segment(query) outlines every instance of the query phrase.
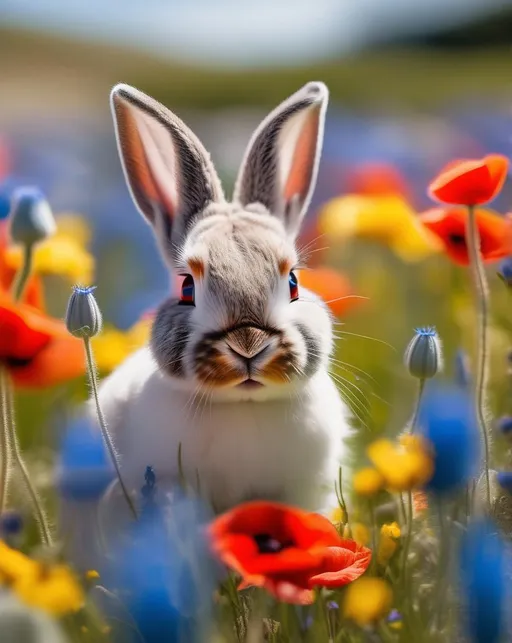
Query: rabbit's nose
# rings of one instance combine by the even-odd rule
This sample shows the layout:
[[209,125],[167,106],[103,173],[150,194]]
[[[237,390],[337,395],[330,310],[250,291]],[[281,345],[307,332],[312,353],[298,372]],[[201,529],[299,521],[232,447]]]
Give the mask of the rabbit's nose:
[[270,348],[273,339],[264,331],[260,329],[251,327],[244,327],[231,332],[225,339],[229,352],[234,356],[248,365],[257,358],[262,357]]
[[255,359],[262,356],[270,349],[270,340],[266,345],[249,355],[239,347],[235,348],[228,343],[227,342],[228,349],[231,354],[238,359],[244,361],[248,367]]

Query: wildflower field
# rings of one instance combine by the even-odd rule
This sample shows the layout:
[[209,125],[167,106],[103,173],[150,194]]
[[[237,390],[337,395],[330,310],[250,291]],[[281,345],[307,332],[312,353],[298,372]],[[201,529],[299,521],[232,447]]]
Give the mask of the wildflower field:
[[[135,456],[128,458],[120,434],[112,435],[110,401],[101,384],[136,351],[158,340],[156,301],[122,329],[109,315],[124,264],[110,247],[114,260],[97,263],[91,240],[99,234],[85,214],[58,211],[39,187],[2,178],[0,209],[0,642],[260,642],[503,643],[510,640],[510,539],[512,535],[512,333],[510,292],[512,287],[512,226],[509,158],[483,145],[472,145],[475,155],[428,162],[413,183],[392,163],[356,163],[346,169],[344,186],[327,195],[321,190],[334,166],[320,164],[319,187],[296,240],[300,264],[275,263],[284,280],[286,306],[315,295],[324,301],[335,329],[328,370],[348,410],[346,454],[330,484],[330,507],[312,507],[297,494],[297,503],[261,484],[247,499],[215,506],[199,470],[187,467],[187,446],[144,460],[153,431],[165,421],[171,433],[179,414],[160,417],[162,406],[155,400],[144,411]],[[139,97],[121,85],[116,124],[126,179],[136,205],[158,232],[156,206],[174,198],[184,209],[196,185],[178,197],[162,188],[157,145],[150,147],[152,122],[133,110]],[[205,269],[200,260],[188,258],[187,268],[174,266],[165,294],[185,308],[195,306]],[[191,424],[207,422],[218,402],[207,378],[186,399]],[[293,165],[286,187],[295,191],[285,218],[293,214],[306,162]],[[235,432],[242,477],[252,461],[243,462],[247,427],[241,424]],[[229,380],[231,364],[219,360],[209,377]],[[170,481],[157,463],[175,461],[180,475]],[[301,133],[297,147],[312,145],[311,120]],[[251,389],[240,405],[264,404]],[[289,395],[299,409],[302,388],[298,385]],[[176,192],[188,176],[181,166],[176,181]],[[299,438],[287,444],[291,459]],[[267,446],[269,462],[273,460],[273,441]],[[146,137],[146,155],[136,156]],[[159,246],[168,261],[169,243]],[[181,375],[160,371],[161,379]],[[134,129],[139,135],[122,146]],[[122,216],[138,217],[135,207]],[[131,153],[138,162],[125,162]]]

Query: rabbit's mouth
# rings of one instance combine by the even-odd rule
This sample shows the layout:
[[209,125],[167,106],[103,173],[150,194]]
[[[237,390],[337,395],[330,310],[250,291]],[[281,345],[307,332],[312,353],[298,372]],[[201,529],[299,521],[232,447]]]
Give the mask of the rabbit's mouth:
[[247,379],[243,381],[237,385],[237,388],[239,388],[247,390],[252,390],[264,387],[264,384],[255,380],[251,378],[247,378]]

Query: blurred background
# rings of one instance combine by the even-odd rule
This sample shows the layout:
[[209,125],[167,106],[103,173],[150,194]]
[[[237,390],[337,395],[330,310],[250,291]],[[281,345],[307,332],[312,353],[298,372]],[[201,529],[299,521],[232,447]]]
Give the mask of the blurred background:
[[[473,316],[465,272],[412,231],[406,240],[399,236],[417,214],[432,206],[425,191],[429,181],[446,162],[457,157],[478,157],[490,152],[512,155],[512,82],[511,77],[512,1],[506,0],[315,0],[260,0],[249,3],[232,0],[91,0],[75,3],[58,0],[1,0],[0,9],[0,198],[4,210],[15,185],[36,184],[45,192],[56,214],[78,213],[90,223],[99,300],[108,322],[120,330],[128,329],[169,291],[169,278],[154,250],[153,237],[131,202],[118,159],[108,101],[111,87],[118,82],[130,83],[165,103],[189,124],[210,151],[229,192],[250,133],[270,109],[309,80],[323,80],[332,92],[319,179],[306,226],[305,240],[321,239],[315,261],[343,272],[352,292],[367,298],[341,312],[338,374],[346,379],[347,396],[362,424],[372,429],[399,428],[409,414],[413,388],[401,364],[402,352],[416,326],[435,324],[445,342],[448,375],[458,348],[471,346]],[[504,288],[495,278],[491,286],[499,291],[495,314],[504,320],[493,337],[498,363],[492,375],[503,379],[509,329]],[[338,200],[351,195],[395,197],[395,211],[376,202],[364,225],[353,213],[354,201]],[[49,307],[61,317],[70,286],[61,284],[49,291]],[[511,209],[510,185],[494,205],[501,213]],[[336,209],[324,226],[325,208]]]

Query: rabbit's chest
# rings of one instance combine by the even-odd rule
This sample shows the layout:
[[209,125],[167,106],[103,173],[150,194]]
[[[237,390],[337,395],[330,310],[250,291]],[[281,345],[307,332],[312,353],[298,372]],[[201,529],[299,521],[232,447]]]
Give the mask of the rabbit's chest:
[[[135,408],[127,420],[133,429],[124,433],[120,447],[125,465],[133,476],[147,465],[153,466],[157,474],[168,479],[184,475],[189,483],[200,488],[220,511],[245,500],[256,498],[266,498],[316,508],[320,495],[319,486],[333,487],[342,453],[342,442],[345,425],[343,408],[335,388],[328,380],[319,391],[310,391],[301,398],[267,402],[205,403],[190,404],[186,395],[182,400],[177,393],[163,403],[161,396]],[[138,408],[153,408],[151,418],[139,416]]]

